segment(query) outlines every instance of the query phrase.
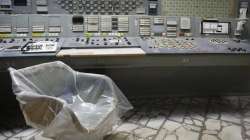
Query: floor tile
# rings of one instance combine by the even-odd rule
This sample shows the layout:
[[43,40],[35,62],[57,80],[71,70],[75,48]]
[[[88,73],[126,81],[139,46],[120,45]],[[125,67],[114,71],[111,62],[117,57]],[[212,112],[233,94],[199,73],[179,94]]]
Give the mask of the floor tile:
[[[245,97],[210,97],[206,98],[192,97],[180,97],[148,98],[136,100],[137,99],[131,100],[132,104],[135,106],[135,110],[130,111],[122,117],[122,122],[108,135],[103,140],[250,140],[250,96]],[[21,129],[17,128],[12,130],[2,130],[0,134],[0,140],[23,140],[51,140],[42,136],[42,132],[34,129]]]

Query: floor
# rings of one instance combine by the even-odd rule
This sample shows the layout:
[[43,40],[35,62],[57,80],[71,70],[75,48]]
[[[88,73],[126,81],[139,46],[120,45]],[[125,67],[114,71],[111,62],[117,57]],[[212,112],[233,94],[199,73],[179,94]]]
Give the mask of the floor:
[[[169,98],[162,98],[154,99],[150,98],[131,100],[131,101],[135,108],[134,110],[129,112],[122,118],[123,122],[109,135],[104,138],[106,140],[250,140],[250,97],[219,97],[199,98],[194,97],[192,98],[188,97],[184,98],[173,97]],[[38,130],[27,128],[18,129],[5,130],[0,133],[0,140],[50,140],[40,136],[43,134]]]

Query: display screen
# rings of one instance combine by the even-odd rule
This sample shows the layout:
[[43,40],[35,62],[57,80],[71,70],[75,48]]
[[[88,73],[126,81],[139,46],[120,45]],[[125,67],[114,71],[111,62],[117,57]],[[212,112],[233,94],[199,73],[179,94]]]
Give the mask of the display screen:
[[14,5],[17,6],[27,6],[27,0],[14,0]]
[[74,16],[72,20],[73,24],[77,25],[81,24],[79,25],[83,24],[84,20],[85,19],[81,16]]

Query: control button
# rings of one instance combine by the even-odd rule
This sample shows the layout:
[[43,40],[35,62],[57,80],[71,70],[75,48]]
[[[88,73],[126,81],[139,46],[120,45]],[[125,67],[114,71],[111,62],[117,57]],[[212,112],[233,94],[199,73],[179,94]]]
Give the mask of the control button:
[[233,52],[237,51],[237,48],[233,48],[232,50]]
[[21,40],[24,42],[26,42],[26,39],[24,38]]
[[60,40],[60,38],[56,38],[56,42],[59,42]]
[[76,42],[79,42],[80,38],[76,38]]
[[4,40],[0,39],[0,43],[2,43],[2,41]]
[[89,44],[89,38],[87,38],[86,43],[87,44]]
[[14,39],[12,39],[8,42],[11,43],[12,43],[16,40]]
[[240,43],[240,39],[234,39],[232,40],[236,42],[236,43]]
[[47,39],[46,37],[45,41],[49,41],[48,37]]

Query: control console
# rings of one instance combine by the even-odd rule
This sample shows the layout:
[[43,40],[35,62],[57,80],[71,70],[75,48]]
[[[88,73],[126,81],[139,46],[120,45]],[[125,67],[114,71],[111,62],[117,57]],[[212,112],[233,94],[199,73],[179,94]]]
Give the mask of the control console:
[[75,37],[73,38],[66,38],[64,44],[62,45],[62,49],[68,49],[73,48],[78,49],[103,48],[139,48],[141,47],[138,38],[132,37]]

